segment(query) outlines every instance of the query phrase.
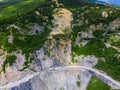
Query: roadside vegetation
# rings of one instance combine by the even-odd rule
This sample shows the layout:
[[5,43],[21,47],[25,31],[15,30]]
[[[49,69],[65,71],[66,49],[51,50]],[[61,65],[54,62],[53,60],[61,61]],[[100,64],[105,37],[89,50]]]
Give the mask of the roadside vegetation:
[[86,90],[111,90],[110,86],[109,86],[100,80],[98,79],[94,76],[93,75],[90,81]]

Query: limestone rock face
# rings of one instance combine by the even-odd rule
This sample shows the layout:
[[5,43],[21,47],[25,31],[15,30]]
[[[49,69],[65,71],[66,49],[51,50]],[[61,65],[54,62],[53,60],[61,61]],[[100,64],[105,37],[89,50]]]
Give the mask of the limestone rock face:
[[108,13],[106,12],[102,12],[102,17],[103,17],[107,18],[108,17]]
[[66,32],[70,32],[71,26],[72,17],[72,13],[67,9],[63,8],[58,8],[60,9],[55,9],[54,12],[56,14],[52,15],[54,16],[54,20],[51,22],[53,22],[53,26],[52,30],[54,30],[50,33],[53,35],[60,34],[65,34],[64,30],[69,30]]
[[118,29],[120,26],[120,18],[115,19],[113,22],[110,23],[110,29],[113,30],[118,30]]
[[[55,37],[57,37],[59,35],[66,35],[70,33],[71,29],[72,13],[68,10],[63,8],[59,8],[54,10],[55,14],[53,14],[54,17],[52,30],[49,37],[47,38],[49,38],[41,49],[34,52],[35,59],[35,63],[37,66],[39,70],[55,66],[63,65],[67,65],[71,64],[71,40],[66,38],[67,37],[64,37],[56,39]],[[66,29],[66,33],[65,31]]]

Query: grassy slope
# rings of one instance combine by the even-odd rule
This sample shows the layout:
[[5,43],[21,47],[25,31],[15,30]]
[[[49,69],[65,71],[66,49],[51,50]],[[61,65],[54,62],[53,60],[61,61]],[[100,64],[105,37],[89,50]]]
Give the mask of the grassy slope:
[[33,10],[39,5],[41,5],[39,4],[45,2],[45,0],[23,0],[19,2],[11,5],[6,6],[5,8],[0,11],[0,20],[3,19],[4,19],[16,16],[16,15],[20,15],[24,14]]
[[8,2],[0,2],[0,12],[2,10],[6,7],[10,5],[12,5],[19,2],[21,0],[14,0],[16,1]]
[[88,85],[87,90],[111,90],[109,86],[100,80],[98,79],[94,76],[93,75]]

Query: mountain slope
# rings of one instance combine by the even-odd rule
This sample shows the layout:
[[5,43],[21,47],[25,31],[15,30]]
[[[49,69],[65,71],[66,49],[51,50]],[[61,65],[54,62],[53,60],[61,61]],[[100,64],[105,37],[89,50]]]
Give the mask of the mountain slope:
[[[97,89],[100,87],[104,90],[106,87],[108,90],[113,89],[119,89],[120,73],[120,39],[119,35],[120,31],[120,7],[113,7],[108,5],[104,5],[87,1],[79,0],[73,1],[75,0],[54,0],[47,2],[43,0],[29,0],[25,1],[23,0],[9,5],[2,8],[0,12],[0,71],[1,69],[0,76],[0,88],[5,88],[2,86],[10,85],[9,83],[14,83],[11,85],[15,87],[6,88],[9,90],[13,89],[18,90],[34,90],[38,90],[42,88],[42,90],[70,90],[71,88],[74,90],[89,90],[94,88],[93,81],[96,81],[102,85],[94,87]],[[102,81],[92,77],[94,75]],[[93,85],[90,88],[89,84]],[[75,69],[74,67],[80,67]],[[67,67],[71,67],[67,69]]]
[[[15,1],[16,3],[14,4],[15,3],[11,1],[11,3],[9,2],[8,2],[8,6],[4,7],[5,8],[1,10],[0,16],[0,20],[3,19],[5,19],[11,17],[15,17],[19,15],[24,14],[33,10],[37,7],[39,7],[37,6],[41,4],[40,3],[46,2],[43,0],[31,0],[27,1],[21,0],[22,1],[17,1],[19,2]],[[13,4],[11,4],[12,2]],[[9,4],[10,3],[10,6]]]

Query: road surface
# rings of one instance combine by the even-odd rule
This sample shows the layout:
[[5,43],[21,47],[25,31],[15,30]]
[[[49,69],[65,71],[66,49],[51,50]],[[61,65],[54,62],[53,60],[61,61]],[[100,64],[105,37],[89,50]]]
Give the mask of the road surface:
[[16,86],[19,86],[20,84],[28,81],[35,76],[38,75],[43,72],[47,70],[52,72],[53,71],[57,70],[58,71],[64,70],[71,69],[73,68],[79,70],[77,69],[82,70],[86,70],[90,72],[94,75],[95,75],[99,78],[103,80],[105,83],[109,84],[112,88],[116,89],[120,89],[120,83],[116,81],[110,77],[102,73],[95,69],[89,67],[83,66],[61,66],[57,67],[54,67],[42,70],[42,71],[36,73],[25,77],[20,80],[10,83],[9,83],[4,86],[0,86],[0,90],[2,90],[6,88],[8,89],[12,88]]

